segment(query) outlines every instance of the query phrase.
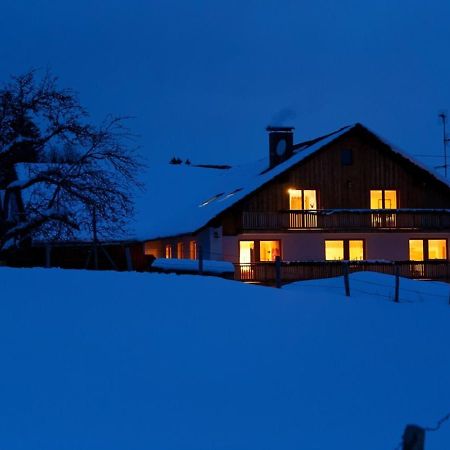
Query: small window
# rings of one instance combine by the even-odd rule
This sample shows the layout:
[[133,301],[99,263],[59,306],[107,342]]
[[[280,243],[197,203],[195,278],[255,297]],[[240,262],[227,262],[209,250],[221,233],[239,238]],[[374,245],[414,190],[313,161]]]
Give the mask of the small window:
[[289,197],[289,210],[317,210],[317,197],[316,190],[310,190],[288,189]]
[[353,165],[353,151],[352,149],[344,148],[346,149],[341,149],[341,164],[344,166],[348,166]]
[[364,260],[364,240],[325,240],[325,260],[348,260],[352,261],[357,260]]
[[195,260],[197,259],[197,245],[196,241],[192,240],[189,244],[189,251],[190,259]]
[[325,243],[325,259],[328,260],[343,260],[344,258],[344,241],[340,240],[326,240]]
[[183,259],[183,242],[178,242],[177,245],[177,258],[179,259]]
[[428,242],[428,259],[447,259],[447,243],[445,239],[440,240],[430,239]]
[[260,261],[266,262],[271,261],[275,261],[277,256],[281,256],[280,249],[280,241],[276,240],[277,241],[260,241]]
[[165,247],[165,257],[169,259],[173,258],[172,257],[172,245],[168,244]]
[[349,240],[349,260],[363,260],[364,258],[364,244],[363,240]]
[[397,209],[397,190],[370,190],[370,209]]
[[447,260],[447,239],[420,239],[418,240],[409,240],[409,258],[411,261],[438,260]]

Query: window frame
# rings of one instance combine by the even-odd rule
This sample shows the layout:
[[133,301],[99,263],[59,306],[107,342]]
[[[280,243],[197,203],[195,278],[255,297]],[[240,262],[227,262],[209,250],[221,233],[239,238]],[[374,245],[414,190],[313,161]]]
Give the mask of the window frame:
[[283,251],[282,245],[283,239],[239,239],[237,245],[237,259],[240,264],[240,242],[253,242],[254,247],[253,250],[253,256],[254,260],[250,263],[272,263],[275,261],[261,261],[260,248],[261,242],[278,242],[279,246],[280,254],[280,259],[282,259]]
[[[319,209],[319,192],[317,189],[307,188],[289,188],[288,190],[289,198],[288,196],[289,207],[288,211],[315,211]],[[291,193],[294,191],[300,191],[301,193],[301,209],[291,209]],[[305,208],[305,191],[313,191],[315,196],[315,209],[311,209]]]
[[[422,238],[408,239],[408,260],[411,261],[421,262],[426,261],[448,261],[448,238],[438,238],[440,239],[434,238]],[[445,258],[429,258],[429,241],[445,241]],[[412,241],[422,241],[422,248],[423,260],[411,260],[410,243]]]
[[[324,257],[325,261],[362,261],[366,260],[367,253],[366,244],[366,239],[324,239],[324,245],[323,243],[324,253]],[[343,242],[343,260],[327,259],[326,256],[326,242]],[[350,259],[350,241],[358,241],[362,242],[363,258],[361,259]]]

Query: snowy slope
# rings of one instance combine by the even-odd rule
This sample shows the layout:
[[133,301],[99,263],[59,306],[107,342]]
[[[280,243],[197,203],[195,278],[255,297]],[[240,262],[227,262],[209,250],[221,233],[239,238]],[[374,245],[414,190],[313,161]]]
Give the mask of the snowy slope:
[[[430,425],[450,410],[450,326],[449,285],[401,280],[401,304],[391,302],[393,278],[377,274],[355,274],[351,276],[352,297],[345,298],[341,278],[297,283],[279,290],[205,277],[127,273],[1,268],[2,289],[0,308],[0,346],[2,364],[0,390],[0,448],[15,449],[244,449],[367,450],[394,449],[407,422]],[[450,422],[439,431],[428,435],[426,450],[450,449]]]

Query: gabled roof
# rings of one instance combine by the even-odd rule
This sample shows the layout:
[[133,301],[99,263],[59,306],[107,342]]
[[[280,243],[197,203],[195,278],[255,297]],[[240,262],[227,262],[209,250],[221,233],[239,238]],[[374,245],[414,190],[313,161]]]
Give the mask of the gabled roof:
[[216,217],[255,191],[341,137],[354,130],[358,129],[370,134],[398,156],[426,173],[450,189],[449,182],[400,150],[396,148],[361,124],[346,126],[324,136],[306,141],[295,145],[293,157],[268,170],[269,164],[268,157],[251,164],[236,166],[226,170],[216,170],[180,165],[154,166],[149,168],[145,181],[147,188],[146,192],[139,196],[136,207],[137,211],[133,226],[135,239],[148,240],[172,236],[195,233],[204,227]]
[[[270,169],[268,156],[253,163],[229,167],[196,166],[183,164],[150,165],[142,176],[145,191],[136,193],[136,213],[130,224],[129,231],[126,235],[118,235],[116,240],[135,240],[142,241],[188,234],[194,234],[206,226],[215,218],[243,199],[314,154],[353,130],[358,129],[368,133],[409,164],[412,164],[450,189],[449,182],[437,174],[431,171],[412,158],[360,124],[346,126],[326,135],[294,145],[294,154],[287,160]],[[26,172],[31,168],[22,163],[18,168],[19,179],[26,176]]]
[[154,166],[149,168],[144,180],[147,188],[144,194],[138,196],[136,207],[136,215],[133,226],[136,240],[148,240],[171,236],[195,233],[206,225],[213,219],[238,202],[276,177],[344,134],[353,127],[347,126],[319,138],[296,145],[296,152],[291,158],[268,170],[269,163],[268,158],[264,158],[251,164],[240,165],[224,170],[205,169],[183,165]]

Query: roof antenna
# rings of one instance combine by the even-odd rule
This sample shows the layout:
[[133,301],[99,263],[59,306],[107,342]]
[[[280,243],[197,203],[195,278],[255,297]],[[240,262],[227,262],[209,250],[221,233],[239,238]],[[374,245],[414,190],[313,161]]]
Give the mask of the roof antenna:
[[447,117],[447,113],[445,112],[440,112],[438,115],[442,122],[443,130],[443,141],[444,159],[444,163],[442,166],[438,166],[435,168],[444,168],[445,179],[446,177],[447,179],[447,170],[448,166],[447,161],[447,146],[450,141],[450,138],[447,137],[446,129]]

